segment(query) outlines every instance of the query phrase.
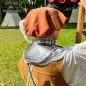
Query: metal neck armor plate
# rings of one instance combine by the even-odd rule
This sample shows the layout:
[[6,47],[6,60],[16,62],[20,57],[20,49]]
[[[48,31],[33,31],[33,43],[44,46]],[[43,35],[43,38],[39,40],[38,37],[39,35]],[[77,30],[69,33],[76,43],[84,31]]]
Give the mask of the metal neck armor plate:
[[[58,52],[60,55],[63,51],[62,47],[57,45],[55,45],[55,40],[50,40],[45,38],[39,39],[40,38],[35,38],[32,42],[32,44],[31,44],[24,50],[23,55],[24,59],[26,63],[30,63],[40,65],[44,63],[44,65],[46,65],[52,61],[52,57],[55,57]],[[59,50],[56,52],[57,48]],[[56,53],[54,53],[55,51]]]

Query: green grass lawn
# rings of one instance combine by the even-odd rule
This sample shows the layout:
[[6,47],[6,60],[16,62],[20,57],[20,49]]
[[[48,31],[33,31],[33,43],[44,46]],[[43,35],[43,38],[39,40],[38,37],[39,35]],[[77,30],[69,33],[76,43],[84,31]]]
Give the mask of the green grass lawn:
[[[22,53],[24,49],[28,44],[28,42],[27,44],[23,37],[19,30],[20,29],[0,29],[0,86],[25,86],[25,83],[21,76],[17,66],[17,63],[19,59],[22,55]],[[59,39],[57,40],[57,44],[62,45],[62,46],[65,45],[73,45],[75,42],[76,25],[77,24],[66,24],[60,33]],[[86,29],[84,27],[84,32],[82,41],[84,41],[86,38],[85,33]],[[29,39],[31,39],[30,36]]]

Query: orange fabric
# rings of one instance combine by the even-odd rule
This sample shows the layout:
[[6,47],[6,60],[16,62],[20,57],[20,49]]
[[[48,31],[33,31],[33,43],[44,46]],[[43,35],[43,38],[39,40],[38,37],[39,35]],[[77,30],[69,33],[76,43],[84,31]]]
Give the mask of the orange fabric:
[[86,9],[86,0],[82,0],[80,1],[84,8]]
[[51,35],[55,30],[60,31],[63,26],[66,20],[66,17],[59,11],[53,8],[46,7],[42,7],[40,8],[34,9],[29,12],[26,17],[23,24],[24,24],[25,31],[28,36],[32,36],[36,37],[47,36]]
[[[62,71],[62,67],[63,59],[60,60],[55,62],[52,62],[48,65],[44,67],[34,66],[32,73],[34,81],[35,81],[36,86],[69,86],[67,84],[63,78],[63,77],[61,73]],[[26,86],[33,86],[33,84],[31,80],[29,82],[28,80],[28,85]]]
[[[36,86],[68,86],[68,85],[63,78],[62,73],[61,75],[62,69],[63,59],[60,60],[55,62],[52,62],[48,65],[44,67],[34,66],[32,73],[33,78],[35,82]],[[21,73],[21,74],[26,82],[27,82],[27,86],[33,86],[33,84],[31,80],[32,79],[29,79],[28,67],[24,62],[24,58],[23,60],[22,56],[18,62],[18,66]]]
[[21,57],[18,62],[17,64],[21,74],[24,80],[27,81],[28,71],[28,67],[26,63],[25,65],[24,59]]

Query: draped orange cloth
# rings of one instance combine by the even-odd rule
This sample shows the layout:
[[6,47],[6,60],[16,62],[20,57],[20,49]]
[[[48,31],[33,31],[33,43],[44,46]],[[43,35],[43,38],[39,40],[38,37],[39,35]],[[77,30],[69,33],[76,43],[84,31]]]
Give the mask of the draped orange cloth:
[[63,15],[64,14],[59,11],[53,8],[46,7],[42,7],[40,8],[34,9],[29,12],[26,17],[23,24],[24,24],[25,31],[28,36],[32,36],[37,37],[45,36],[45,35],[47,36],[51,35],[56,29],[57,31],[61,30],[66,20],[66,17]]

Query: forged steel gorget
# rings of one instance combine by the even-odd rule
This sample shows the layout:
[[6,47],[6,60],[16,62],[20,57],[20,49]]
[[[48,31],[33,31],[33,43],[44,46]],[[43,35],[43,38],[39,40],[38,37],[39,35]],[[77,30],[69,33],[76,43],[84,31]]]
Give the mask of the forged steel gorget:
[[44,66],[48,64],[53,61],[60,60],[62,57],[63,59],[63,57],[66,52],[65,52],[63,47],[56,45],[55,44],[55,40],[50,40],[45,38],[39,39],[40,38],[36,38],[34,39],[33,39],[32,43],[26,48],[25,49],[23,53],[23,55],[25,63],[38,64],[36,65]]

